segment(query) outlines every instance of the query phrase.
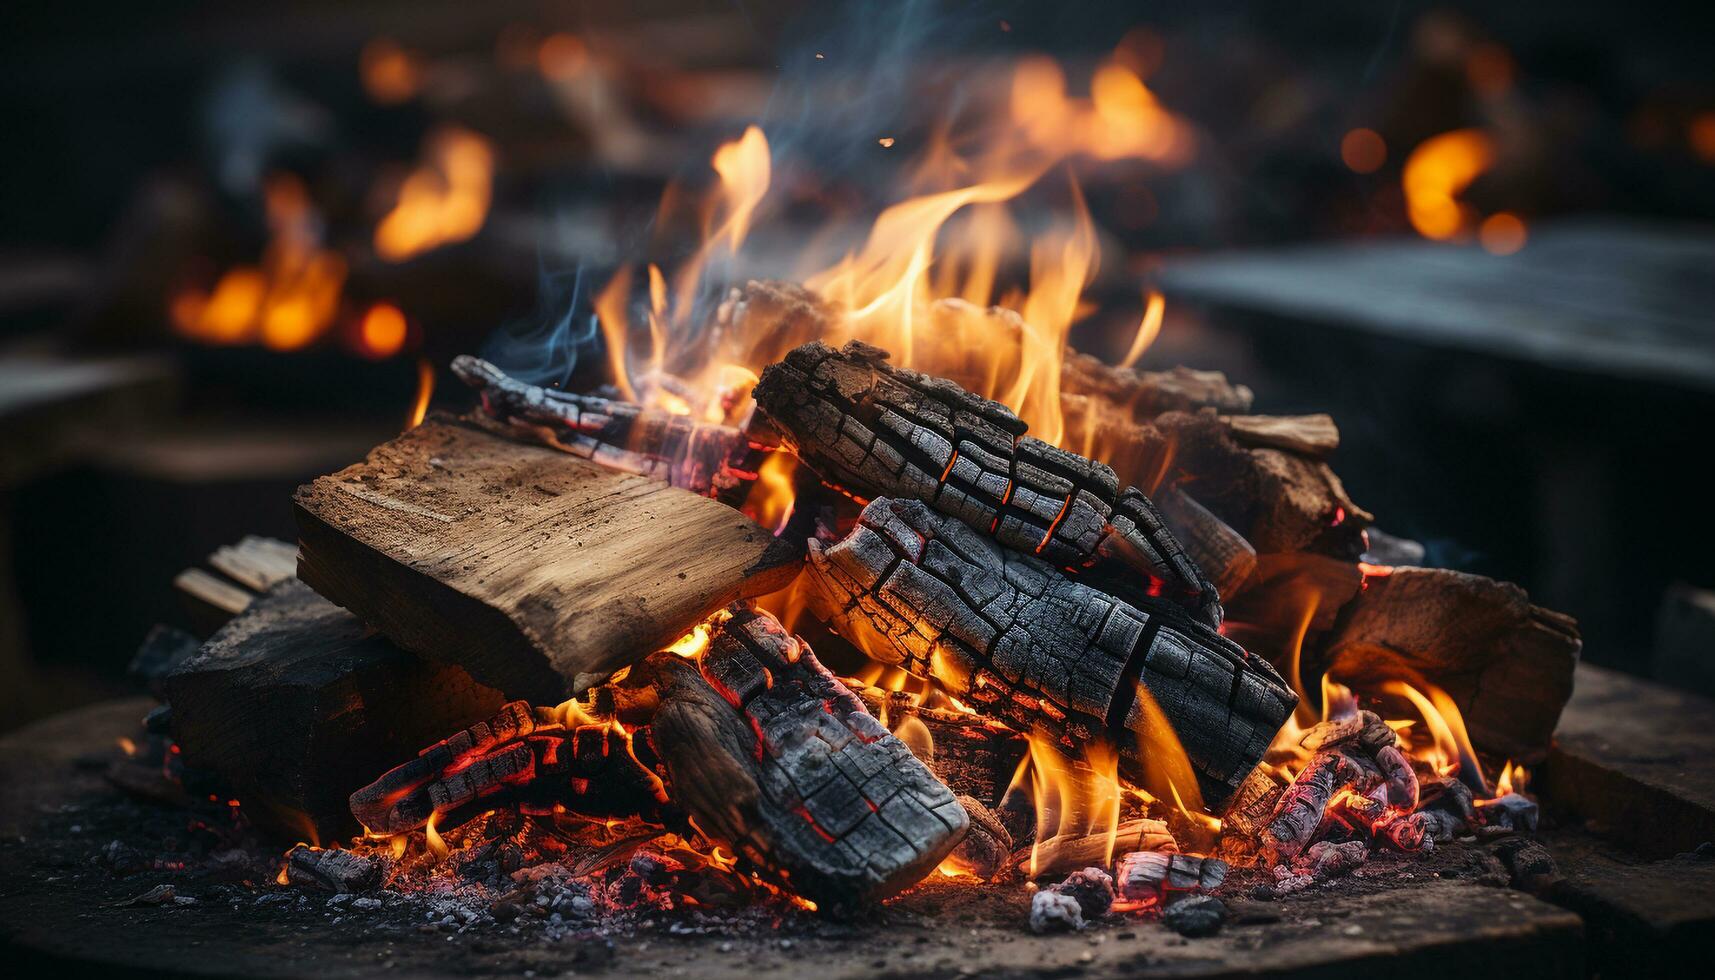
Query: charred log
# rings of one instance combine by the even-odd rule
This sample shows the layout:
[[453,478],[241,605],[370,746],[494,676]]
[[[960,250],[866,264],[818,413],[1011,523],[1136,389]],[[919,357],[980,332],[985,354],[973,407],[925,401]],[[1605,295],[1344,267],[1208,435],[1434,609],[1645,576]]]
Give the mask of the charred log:
[[556,708],[532,708],[523,702],[510,702],[496,715],[435,744],[350,796],[350,811],[368,831],[391,835],[421,828],[432,818],[468,813],[475,804],[486,810],[505,805],[548,811],[558,805],[576,813],[594,816],[637,816],[656,820],[666,799],[662,783],[652,768],[654,758],[646,743],[637,743],[630,734],[611,724],[568,725]]
[[1275,671],[1169,601],[1144,599],[1134,606],[1072,579],[1038,558],[1002,547],[956,519],[933,512],[919,501],[882,499],[867,505],[853,534],[831,546],[811,542],[811,609],[873,658],[937,682],[955,697],[1019,730],[1038,730],[1071,750],[1096,740],[1115,746],[1127,777],[1142,783],[1154,747],[1182,743],[1206,801],[1219,806],[1254,767],[1297,700]]
[[828,482],[862,498],[890,497],[922,502],[989,535],[1001,544],[1059,567],[1081,571],[1087,568],[1126,591],[1165,596],[1183,605],[1211,627],[1220,625],[1218,592],[1180,547],[1147,497],[1133,487],[1122,488],[1109,467],[1024,435],[1027,426],[1001,404],[977,397],[949,381],[890,366],[885,351],[854,341],[837,351],[819,341],[801,346],[765,371],[754,392],[760,410],[805,463]]
[[916,882],[944,859],[963,838],[970,819],[953,795],[823,667],[809,650],[766,614],[739,609],[719,628],[697,667],[683,661],[663,670],[667,685],[651,733],[674,803],[689,812],[700,827],[823,908],[841,909],[886,897]]
[[345,803],[349,795],[379,772],[407,758],[426,742],[493,712],[503,702],[499,693],[474,681],[460,668],[423,661],[375,635],[355,617],[315,594],[302,583],[291,579],[272,588],[161,681],[161,691],[170,706],[173,733],[186,764],[224,778],[253,821],[283,836],[323,841],[343,838],[358,830]]
[[1348,604],[1324,642],[1305,653],[1305,676],[1314,677],[1323,672],[1359,689],[1376,690],[1391,680],[1420,686],[1426,680],[1444,690],[1458,707],[1475,744],[1499,755],[1530,763],[1544,758],[1562,708],[1571,695],[1573,675],[1581,645],[1574,619],[1531,604],[1525,592],[1517,586],[1466,573],[1440,569],[1400,568],[1372,570],[1362,591]]
[[653,478],[705,496],[726,496],[750,484],[766,451],[736,427],[707,423],[630,403],[538,387],[515,380],[487,361],[463,354],[452,361],[453,374],[480,393],[482,410],[527,438],[608,467]]

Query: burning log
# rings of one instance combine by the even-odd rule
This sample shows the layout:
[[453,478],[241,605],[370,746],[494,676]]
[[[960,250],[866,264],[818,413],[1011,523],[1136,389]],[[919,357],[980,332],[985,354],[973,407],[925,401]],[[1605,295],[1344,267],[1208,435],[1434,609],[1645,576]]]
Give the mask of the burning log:
[[345,850],[328,850],[298,843],[287,855],[285,871],[287,884],[308,885],[341,894],[354,894],[368,891],[380,884],[383,872],[382,864],[376,859],[355,854]]
[[1091,865],[1110,865],[1114,855],[1132,852],[1177,852],[1178,845],[1165,821],[1145,817],[1125,821],[1111,828],[1102,827],[1091,833],[1060,834],[1038,842],[1016,856],[1020,868],[1034,878],[1041,879]]
[[698,666],[677,662],[662,671],[666,687],[649,736],[662,761],[673,801],[692,815],[700,827],[823,908],[841,909],[887,897],[918,881],[944,859],[967,833],[968,817],[952,794],[819,663],[808,649],[766,614],[738,609],[716,632]]
[[1466,573],[1440,569],[1400,568],[1372,570],[1361,593],[1343,610],[1333,631],[1316,649],[1305,651],[1305,676],[1314,677],[1323,672],[1360,689],[1378,690],[1385,682],[1400,681],[1420,687],[1425,679],[1444,690],[1457,706],[1474,742],[1500,755],[1529,763],[1544,758],[1562,709],[1572,692],[1573,673],[1581,645],[1574,619],[1530,604],[1527,594],[1517,586]]
[[652,770],[653,756],[646,745],[637,745],[629,734],[611,724],[571,724],[559,710],[511,702],[496,715],[435,744],[350,796],[350,811],[368,831],[391,835],[421,828],[435,817],[443,817],[479,805],[485,810],[507,803],[549,811],[557,804],[582,815],[656,817],[666,799],[661,781]]
[[893,731],[915,721],[927,732],[927,747],[913,745],[914,753],[957,795],[973,797],[985,806],[997,806],[1028,749],[1027,741],[1018,733],[979,715],[926,707],[906,692],[887,692],[863,686],[852,689],[863,701],[867,709]]
[[1169,411],[1195,412],[1208,407],[1224,415],[1248,412],[1255,396],[1247,386],[1230,383],[1222,372],[1197,370],[1181,366],[1165,371],[1143,371],[1109,365],[1089,355],[1070,350],[1062,366],[1061,385],[1062,396],[1088,396],[1128,409],[1130,417],[1145,422]]
[[[1419,798],[1416,774],[1398,746],[1397,734],[1373,712],[1359,710],[1349,701],[1335,709],[1333,717],[1311,729],[1304,741],[1316,754],[1279,798],[1274,813],[1261,832],[1262,853],[1270,863],[1292,862],[1326,831],[1331,801],[1347,790],[1360,807],[1352,813],[1362,819],[1361,831],[1392,835],[1388,839],[1401,849],[1415,849],[1423,843],[1421,824],[1408,819]],[[1396,813],[1409,815],[1395,820]]]
[[796,575],[801,561],[796,550],[737,512],[714,501],[635,475],[621,473],[559,452],[502,439],[446,417],[435,418],[371,452],[366,461],[300,488],[294,500],[301,537],[300,575],[318,591],[350,609],[406,649],[464,667],[485,683],[535,703],[556,703],[663,647],[728,602],[780,589]]
[[1117,864],[1116,878],[1119,895],[1126,902],[1137,906],[1166,905],[1180,898],[1213,892],[1223,884],[1229,870],[1228,864],[1218,859],[1158,851],[1137,851],[1124,854]]
[[1071,579],[1041,559],[1003,547],[958,520],[931,511],[919,501],[880,498],[867,505],[851,535],[832,546],[811,542],[811,610],[873,658],[937,682],[953,696],[1023,731],[1039,730],[1070,749],[1095,740],[1115,745],[1125,775],[1141,783],[1151,752],[1176,740],[1182,744],[1208,804],[1222,804],[1257,763],[1298,700],[1274,670],[1171,602],[1143,597],[1136,606]]
[[984,881],[991,880],[1005,868],[1011,855],[1012,837],[997,815],[984,804],[971,796],[959,795],[958,801],[970,819],[968,831],[947,860],[951,865]]
[[224,778],[253,821],[284,836],[315,840],[340,839],[356,831],[345,798],[372,777],[447,730],[459,728],[493,711],[503,702],[499,693],[474,681],[459,667],[424,662],[376,636],[355,617],[322,598],[294,578],[272,587],[159,683],[171,711],[172,731],[186,764]]
[[1212,580],[1224,602],[1230,603],[1257,570],[1257,552],[1244,537],[1180,489],[1170,487],[1158,493],[1155,498],[1167,523],[1192,559]]
[[737,428],[704,422],[631,403],[548,389],[519,382],[486,361],[463,354],[452,361],[453,374],[480,392],[483,411],[542,444],[615,469],[645,476],[706,496],[728,496],[753,482],[765,450]]
[[1026,425],[1002,405],[970,394],[952,382],[887,365],[885,351],[854,340],[838,351],[820,342],[805,344],[765,370],[754,392],[760,412],[781,432],[782,438],[823,480],[859,497],[917,500],[982,531],[1009,548],[1063,568],[1090,571],[1092,580],[1115,584],[1125,594],[1167,595],[1210,626],[1220,625],[1219,594],[1167,530],[1151,501],[1135,488],[1122,489],[1109,467],[1024,435]]
[[1227,523],[1262,553],[1311,551],[1354,560],[1362,550],[1362,531],[1374,518],[1350,499],[1337,475],[1320,458],[1262,440],[1255,433],[1268,427],[1253,419],[1248,429],[1232,425],[1230,419],[1207,413],[1168,412],[1153,421],[1171,461],[1152,470],[1165,473],[1165,485],[1194,484],[1198,502]]

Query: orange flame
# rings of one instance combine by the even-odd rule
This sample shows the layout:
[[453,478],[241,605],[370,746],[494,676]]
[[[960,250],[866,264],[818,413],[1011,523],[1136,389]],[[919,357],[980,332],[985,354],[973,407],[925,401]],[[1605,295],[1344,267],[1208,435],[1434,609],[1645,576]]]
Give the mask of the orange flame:
[[368,42],[361,51],[359,63],[361,79],[365,90],[372,100],[381,105],[395,105],[408,101],[418,93],[422,85],[423,66],[419,57],[391,38],[379,37]]
[[373,245],[378,256],[389,262],[400,262],[437,247],[470,239],[480,230],[486,219],[491,199],[494,158],[491,142],[474,132],[456,127],[445,127],[431,134],[425,145],[425,162],[412,171],[401,184],[395,205],[376,227]]
[[407,419],[406,430],[412,429],[420,425],[426,414],[434,388],[435,374],[433,365],[426,356],[420,356],[417,366],[418,381],[416,393],[411,411]]

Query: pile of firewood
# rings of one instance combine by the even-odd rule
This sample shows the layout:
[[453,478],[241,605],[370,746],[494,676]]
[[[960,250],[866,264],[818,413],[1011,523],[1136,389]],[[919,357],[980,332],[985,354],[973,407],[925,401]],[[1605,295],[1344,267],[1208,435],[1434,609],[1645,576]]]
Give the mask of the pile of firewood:
[[[881,349],[822,343],[837,312],[797,287],[753,283],[722,306],[723,326],[804,342],[763,372],[745,425],[705,424],[625,402],[528,386],[471,357],[453,365],[482,401],[469,417],[438,416],[298,493],[299,576],[274,585],[161,682],[185,763],[214,771],[281,831],[336,840],[357,832],[394,835],[503,806],[641,818],[723,846],[755,873],[827,908],[893,895],[945,861],[989,877],[1035,829],[1000,806],[1025,735],[1076,762],[1094,747],[1117,756],[1120,778],[1143,785],[1163,746],[1179,746],[1197,786],[1181,788],[1228,822],[1224,852],[1315,872],[1352,855],[1325,840],[1311,869],[1303,863],[1338,805],[1369,834],[1408,847],[1439,830],[1417,814],[1420,783],[1376,714],[1341,705],[1313,733],[1314,762],[1288,787],[1264,758],[1300,701],[1296,678],[1329,676],[1378,695],[1389,681],[1432,685],[1453,699],[1480,748],[1526,762],[1541,755],[1569,690],[1579,642],[1570,619],[1532,606],[1518,588],[1461,573],[1409,567],[1410,542],[1381,543],[1325,461],[1339,441],[1331,419],[1250,416],[1250,392],[1211,372],[1130,372],[1073,353],[1059,382],[1070,445],[1099,446],[1101,461],[1034,439],[1011,410],[961,388],[956,358],[943,378],[894,367]],[[753,602],[789,589],[840,643],[928,683],[962,709],[947,711],[839,681],[801,640]],[[801,469],[792,519],[776,535],[739,511],[769,455],[788,453]],[[1214,871],[1135,858],[1114,862],[1120,898],[1154,895]],[[1134,820],[1092,853],[1095,862],[1174,841],[1160,820]],[[940,303],[937,315],[984,316],[1011,330],[1010,313]],[[934,736],[914,745],[906,722]]]

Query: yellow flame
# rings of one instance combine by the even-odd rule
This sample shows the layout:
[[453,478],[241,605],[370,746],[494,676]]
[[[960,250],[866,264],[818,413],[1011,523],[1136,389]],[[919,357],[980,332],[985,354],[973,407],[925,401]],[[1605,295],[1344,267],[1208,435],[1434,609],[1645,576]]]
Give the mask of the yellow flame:
[[736,253],[749,231],[751,217],[767,191],[771,180],[771,163],[769,146],[762,130],[751,124],[739,139],[722,145],[714,154],[711,163],[719,177],[727,212],[724,221],[713,237],[726,239],[729,248]]
[[437,860],[443,860],[450,854],[450,849],[437,830],[437,824],[441,815],[437,812],[431,815],[425,825],[425,834],[428,847],[430,851]]

